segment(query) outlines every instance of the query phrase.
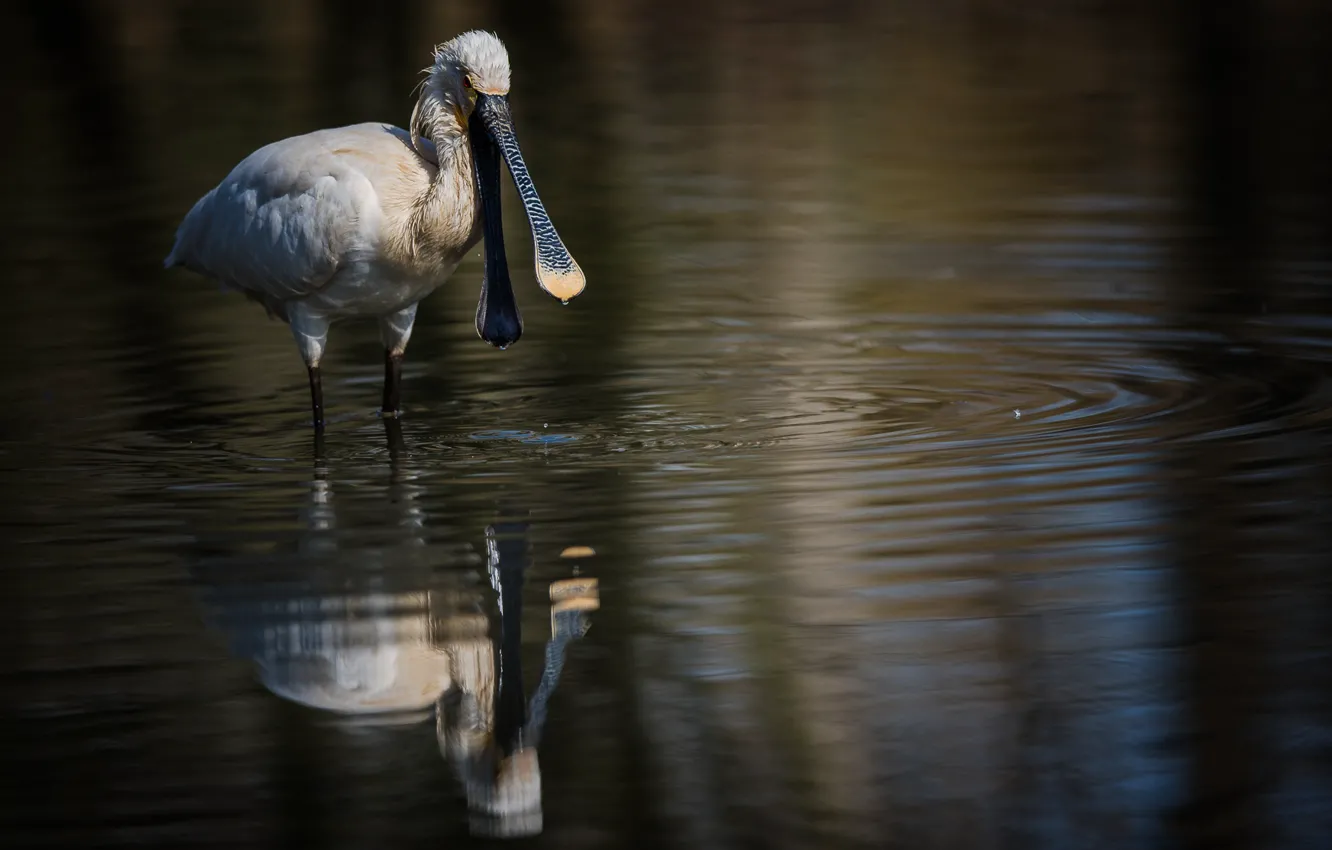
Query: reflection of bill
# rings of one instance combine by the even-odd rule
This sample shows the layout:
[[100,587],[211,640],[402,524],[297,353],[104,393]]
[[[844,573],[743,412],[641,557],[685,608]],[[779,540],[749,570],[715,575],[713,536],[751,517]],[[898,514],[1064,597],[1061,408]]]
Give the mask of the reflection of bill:
[[[521,668],[500,658],[501,680],[497,689],[478,678],[472,688],[462,681],[440,700],[436,718],[438,739],[443,756],[454,764],[464,787],[472,815],[471,828],[474,834],[509,837],[536,834],[542,830],[541,780],[537,751],[546,718],[546,705],[562,671],[568,644],[582,637],[590,626],[586,614],[600,606],[595,578],[555,582],[550,586],[552,638],[547,642],[542,677],[529,705],[522,702]],[[478,673],[495,669],[485,663],[474,665]],[[518,622],[517,616],[510,620],[508,610],[501,626]],[[506,701],[517,709],[505,710]]]

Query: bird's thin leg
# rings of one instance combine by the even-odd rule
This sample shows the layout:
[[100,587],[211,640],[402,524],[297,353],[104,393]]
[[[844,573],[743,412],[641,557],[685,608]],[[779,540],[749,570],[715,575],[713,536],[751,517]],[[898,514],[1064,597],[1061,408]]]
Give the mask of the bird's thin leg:
[[404,353],[412,332],[417,308],[414,304],[396,312],[380,317],[379,322],[381,339],[385,349],[385,370],[383,394],[382,415],[386,417],[396,417],[401,415],[401,372]]
[[324,408],[321,379],[319,366],[322,358],[329,327],[329,319],[313,311],[299,300],[287,304],[287,316],[295,340],[308,370],[314,427],[320,430],[324,425]]
[[382,409],[383,417],[396,417],[400,415],[400,391],[403,354],[385,349],[385,367]]
[[311,365],[308,369],[312,406],[313,423],[315,428],[322,430],[324,425],[324,408],[320,367]]

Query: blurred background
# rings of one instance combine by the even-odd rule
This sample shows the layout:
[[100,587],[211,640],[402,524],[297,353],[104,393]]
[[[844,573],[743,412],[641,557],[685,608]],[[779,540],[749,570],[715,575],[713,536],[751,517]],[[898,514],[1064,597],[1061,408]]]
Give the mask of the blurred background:
[[[4,109],[0,423],[3,788],[0,833],[6,846],[434,847],[516,837],[551,847],[1322,847],[1332,831],[1332,264],[1332,6],[1316,0],[805,2],[452,2],[44,0],[0,7]],[[505,231],[526,335],[503,353],[478,341],[472,321],[483,266],[476,251],[422,307],[406,362],[402,427],[378,420],[381,353],[373,322],[335,326],[323,372],[331,423],[322,445],[310,435],[305,374],[286,327],[200,277],[160,268],[181,216],[245,154],[282,136],[372,119],[405,125],[433,45],[475,27],[495,30],[511,52],[514,117],[535,182],[590,286],[566,308],[535,287],[527,226],[506,177]]]

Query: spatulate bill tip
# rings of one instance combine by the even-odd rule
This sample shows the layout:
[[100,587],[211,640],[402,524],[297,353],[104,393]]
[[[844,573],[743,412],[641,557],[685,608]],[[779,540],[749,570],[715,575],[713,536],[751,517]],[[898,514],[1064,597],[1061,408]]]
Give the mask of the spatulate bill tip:
[[537,266],[537,275],[538,283],[544,291],[563,302],[567,302],[581,293],[586,285],[585,276],[575,262],[571,269],[557,270]]

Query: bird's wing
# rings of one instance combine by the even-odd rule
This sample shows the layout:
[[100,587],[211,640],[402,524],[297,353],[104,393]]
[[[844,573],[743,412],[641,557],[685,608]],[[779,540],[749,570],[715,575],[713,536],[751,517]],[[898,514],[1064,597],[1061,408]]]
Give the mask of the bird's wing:
[[359,253],[372,251],[381,213],[375,185],[349,154],[390,141],[406,155],[408,149],[394,137],[404,132],[381,125],[359,125],[292,137],[260,148],[236,166],[220,184],[198,201],[182,222],[166,266],[181,265],[238,288],[280,300],[303,297],[325,285],[341,266],[355,259]]

